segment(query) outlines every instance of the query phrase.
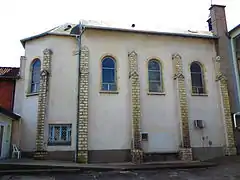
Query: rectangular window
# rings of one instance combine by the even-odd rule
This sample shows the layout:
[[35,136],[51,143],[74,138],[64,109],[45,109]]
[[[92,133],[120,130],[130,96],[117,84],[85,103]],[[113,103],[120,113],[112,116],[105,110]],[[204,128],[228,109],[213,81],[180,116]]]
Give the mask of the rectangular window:
[[71,124],[50,124],[49,127],[49,136],[48,145],[71,145]]

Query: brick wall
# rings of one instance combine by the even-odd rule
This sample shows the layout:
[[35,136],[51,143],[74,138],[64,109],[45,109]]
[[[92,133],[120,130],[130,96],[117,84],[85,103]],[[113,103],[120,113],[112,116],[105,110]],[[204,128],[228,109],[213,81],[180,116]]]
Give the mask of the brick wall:
[[11,110],[12,110],[12,106],[14,98],[13,93],[14,95],[14,88],[15,84],[14,80],[0,80],[0,106],[1,106],[6,109]]

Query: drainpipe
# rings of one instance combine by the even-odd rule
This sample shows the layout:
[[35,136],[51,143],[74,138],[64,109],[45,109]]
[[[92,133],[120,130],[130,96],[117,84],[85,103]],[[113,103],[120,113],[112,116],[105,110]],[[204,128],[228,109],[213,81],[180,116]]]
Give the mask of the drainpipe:
[[80,68],[81,62],[81,37],[85,30],[80,21],[79,23],[79,35],[76,35],[76,39],[78,44],[78,53],[77,51],[78,55],[78,81],[77,85],[78,83],[77,99],[77,116],[76,120],[77,118],[76,127],[76,143],[75,158],[75,162],[77,162],[78,146],[78,136],[79,120],[79,109],[80,93],[80,87],[81,71],[81,66]]

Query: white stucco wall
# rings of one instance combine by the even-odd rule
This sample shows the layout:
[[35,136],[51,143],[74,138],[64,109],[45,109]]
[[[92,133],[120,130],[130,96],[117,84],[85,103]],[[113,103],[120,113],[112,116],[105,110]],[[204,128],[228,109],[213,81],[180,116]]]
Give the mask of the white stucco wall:
[[[207,137],[206,146],[209,140],[213,142],[212,146],[220,146],[224,144],[224,138],[219,101],[219,92],[215,78],[214,66],[212,58],[216,56],[213,45],[213,41],[189,38],[172,37],[113,32],[107,32],[92,30],[88,30],[84,33],[82,44],[87,46],[90,52],[89,61],[89,130],[88,132],[89,150],[131,149],[131,106],[130,87],[128,75],[128,53],[134,50],[138,53],[139,73],[140,77],[141,97],[141,124],[142,132],[147,132],[149,135],[149,141],[144,143],[144,150],[147,152],[176,152],[180,144],[180,121],[177,95],[177,91],[173,77],[173,73],[172,54],[177,52],[182,56],[188,96],[189,108],[189,116],[191,143],[193,147],[203,147],[202,136]],[[51,68],[52,68],[50,80],[49,102],[45,127],[45,140],[47,143],[48,131],[48,124],[60,123],[63,124],[67,123],[72,124],[72,146],[49,146],[47,150],[52,151],[71,150],[75,150],[76,142],[77,94],[77,89],[78,57],[72,53],[77,49],[76,39],[70,37],[48,36],[47,37],[28,42],[26,45],[26,59],[25,73],[23,81],[18,81],[17,86],[18,95],[14,99],[20,103],[15,103],[15,111],[19,113],[23,117],[22,125],[21,148],[25,151],[33,151],[35,147],[37,112],[37,96],[32,96],[26,97],[26,93],[28,88],[30,64],[33,59],[37,56],[42,62],[43,50],[48,47],[53,51]],[[101,67],[101,57],[108,54],[116,57],[117,63],[118,89],[118,94],[105,94],[99,93],[100,89]],[[165,95],[148,95],[147,74],[147,60],[152,57],[161,59],[163,67],[163,75]],[[190,80],[189,63],[195,60],[200,61],[206,68],[206,78],[207,82],[208,96],[200,97],[192,97],[190,93]],[[203,130],[196,130],[192,123],[194,119],[203,119],[206,123],[206,128]]]
[[16,86],[15,107],[14,106],[15,112],[20,114],[22,118],[21,135],[21,147],[23,151],[33,151],[35,147],[37,114],[38,96],[27,96],[30,74],[30,66],[33,59],[38,58],[43,62],[43,49],[49,48],[53,51],[51,67],[52,71],[50,79],[49,104],[47,115],[47,120],[45,123],[45,142],[47,142],[48,136],[48,125],[53,123],[72,124],[72,146],[49,146],[47,150],[51,151],[60,150],[74,150],[76,143],[76,123],[77,101],[77,83],[78,57],[72,53],[76,50],[77,43],[75,39],[71,37],[48,36],[36,40],[27,42],[25,47],[26,61],[24,71],[25,69],[24,77],[18,81]]
[[[130,149],[131,135],[131,126],[130,97],[128,73],[128,52],[135,50],[138,54],[141,89],[141,127],[143,132],[148,132],[149,136],[149,142],[144,142],[144,150],[148,152],[172,152],[177,151],[180,144],[180,119],[178,115],[177,89],[174,85],[172,65],[172,54],[177,52],[183,57],[184,74],[187,78],[186,83],[190,83],[189,76],[189,63],[194,60],[200,60],[207,68],[207,87],[210,95],[203,97],[194,97],[188,96],[189,105],[190,127],[190,133],[193,147],[202,147],[202,134],[197,130],[193,128],[192,120],[197,119],[202,119],[206,121],[207,126],[204,130],[204,136],[208,136],[208,140],[212,140],[213,146],[220,146],[224,144],[224,137],[222,123],[220,115],[217,84],[214,80],[215,76],[212,58],[216,56],[213,44],[213,41],[198,39],[147,35],[89,30],[85,32],[83,39],[83,45],[86,45],[90,51],[90,56],[89,71],[90,69],[89,92],[89,149],[93,150],[112,149]],[[100,80],[101,76],[100,61],[101,57],[106,54],[110,54],[116,57],[118,69],[118,76],[119,94],[100,94]],[[160,59],[163,64],[163,74],[165,89],[165,95],[147,95],[147,58],[156,57]],[[186,85],[189,90],[190,84]]]

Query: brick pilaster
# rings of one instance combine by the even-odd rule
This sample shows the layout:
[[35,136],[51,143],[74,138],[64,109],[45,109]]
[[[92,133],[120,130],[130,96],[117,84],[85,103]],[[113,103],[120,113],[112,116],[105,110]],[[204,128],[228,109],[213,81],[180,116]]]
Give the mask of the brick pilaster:
[[188,115],[188,104],[186,91],[184,74],[183,73],[182,57],[178,54],[173,54],[172,57],[174,67],[174,79],[176,80],[179,100],[180,112],[181,127],[182,143],[180,150],[180,158],[183,160],[192,160],[192,152],[190,142],[189,128]]
[[88,85],[89,69],[88,71],[89,65],[89,52],[88,48],[85,46],[81,48],[81,52],[80,77],[80,82],[79,86],[80,86],[79,96],[78,123],[78,130],[77,128],[78,134],[78,147],[77,162],[82,163],[88,163]]
[[216,82],[218,83],[220,91],[221,97],[222,110],[224,127],[225,131],[225,135],[226,145],[225,154],[228,155],[236,155],[236,149],[234,137],[233,128],[232,124],[230,107],[228,90],[227,81],[227,77],[222,74],[220,66],[221,57],[219,56],[218,55],[215,59],[215,64],[216,70],[215,68],[216,74]]
[[141,116],[140,109],[140,82],[139,77],[138,70],[137,53],[133,51],[134,52],[132,52],[128,54],[129,66],[129,78],[131,82],[131,96],[132,116],[132,135],[133,133],[132,142],[132,147],[131,152],[132,158],[132,162],[138,164],[142,162],[143,158],[143,152],[141,146],[140,127],[140,120]]
[[42,159],[46,155],[46,151],[44,146],[44,125],[46,117],[47,101],[48,96],[49,80],[49,76],[51,72],[51,61],[52,51],[49,49],[45,49],[43,52],[43,57],[42,68],[40,76],[40,86],[38,100],[38,107],[37,122],[37,126],[36,145],[36,151],[34,155],[35,158]]

